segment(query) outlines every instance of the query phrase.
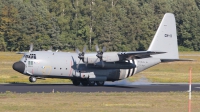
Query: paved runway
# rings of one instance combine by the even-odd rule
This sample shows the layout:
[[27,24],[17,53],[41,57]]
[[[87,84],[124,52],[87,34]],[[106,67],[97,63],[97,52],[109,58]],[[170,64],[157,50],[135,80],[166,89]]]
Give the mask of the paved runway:
[[[19,93],[35,92],[39,93],[43,92],[45,93],[49,93],[53,91],[55,92],[59,91],[57,92],[161,92],[180,91],[184,91],[184,92],[188,91],[188,84],[155,84],[137,85],[114,85],[96,86],[75,86],[71,84],[0,84],[0,92],[3,93],[7,91],[9,91]],[[192,87],[192,91],[200,91],[200,84],[193,84]]]

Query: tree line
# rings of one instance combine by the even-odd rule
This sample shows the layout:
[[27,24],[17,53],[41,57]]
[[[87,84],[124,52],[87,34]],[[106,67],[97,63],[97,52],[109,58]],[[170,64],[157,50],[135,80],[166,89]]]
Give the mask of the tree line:
[[95,51],[95,45],[98,44],[100,48],[106,45],[108,51],[122,51],[145,50],[147,49],[159,25],[163,16],[167,12],[174,13],[176,18],[178,41],[179,48],[182,50],[189,50],[200,51],[200,0],[0,0],[0,51],[25,51],[29,49],[30,42],[34,44],[34,50],[48,50],[51,45],[54,50],[73,51],[77,48],[82,49],[85,44],[89,51]]

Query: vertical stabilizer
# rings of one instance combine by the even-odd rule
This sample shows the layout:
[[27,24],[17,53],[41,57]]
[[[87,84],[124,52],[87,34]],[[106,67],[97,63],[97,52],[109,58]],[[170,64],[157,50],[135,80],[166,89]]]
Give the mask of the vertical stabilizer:
[[153,58],[168,59],[179,59],[178,51],[177,36],[176,27],[176,23],[175,19],[174,14],[170,13],[166,13],[163,18],[155,35],[152,41],[148,50],[149,51],[154,51],[167,52],[163,54],[153,55],[152,56]]

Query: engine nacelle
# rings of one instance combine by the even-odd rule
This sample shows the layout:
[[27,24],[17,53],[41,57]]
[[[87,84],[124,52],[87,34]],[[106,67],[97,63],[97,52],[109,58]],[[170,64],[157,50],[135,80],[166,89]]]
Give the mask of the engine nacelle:
[[120,60],[117,52],[113,52],[109,53],[109,51],[107,54],[107,52],[103,54],[103,61],[108,62],[116,62]]
[[[106,62],[116,62],[120,60],[117,52],[105,52],[103,55],[103,61]],[[97,58],[96,54],[92,53],[94,54],[86,54],[85,53],[84,62],[90,64],[94,64],[95,60],[97,64],[99,61],[100,63],[100,59],[98,58]]]

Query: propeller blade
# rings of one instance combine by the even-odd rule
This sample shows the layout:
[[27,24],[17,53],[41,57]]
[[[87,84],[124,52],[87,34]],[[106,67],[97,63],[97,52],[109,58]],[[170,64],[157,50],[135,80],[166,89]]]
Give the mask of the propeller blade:
[[102,67],[104,67],[104,63],[102,59],[101,61],[102,65]]
[[86,46],[84,46],[83,51],[84,54],[86,51]]
[[79,60],[79,63],[77,65],[77,70],[79,66],[81,60]]
[[33,43],[31,43],[30,46],[29,52],[32,52],[33,50]]
[[[86,51],[86,46],[84,46],[83,51],[81,53],[78,48],[76,48],[76,51],[78,55],[78,57],[80,59],[78,65],[77,65],[77,69],[78,69],[81,59],[83,63],[85,63],[84,61],[84,56]],[[87,63],[86,64],[87,64]],[[87,65],[86,66],[87,66]]]
[[94,61],[94,65],[95,65],[98,59],[98,58]]
[[97,44],[95,47],[97,52],[99,52],[99,48]]
[[85,63],[86,67],[88,63],[88,59],[87,57],[87,62]]
[[102,52],[105,52],[106,51],[106,47],[104,46],[102,50]]
[[88,57],[87,60],[85,63],[86,67],[88,63]]
[[80,54],[80,52],[78,48],[76,48],[77,55],[78,54]]

